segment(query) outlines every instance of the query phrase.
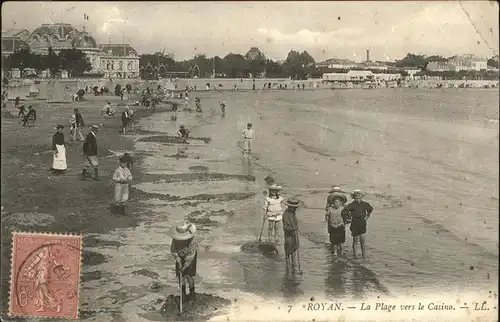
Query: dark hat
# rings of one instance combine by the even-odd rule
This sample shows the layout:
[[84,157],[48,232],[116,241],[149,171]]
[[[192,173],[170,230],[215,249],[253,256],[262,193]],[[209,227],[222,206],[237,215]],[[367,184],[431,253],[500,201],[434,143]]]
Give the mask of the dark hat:
[[127,161],[125,157],[123,156],[119,158],[119,162],[122,163],[127,163]]
[[252,123],[246,123],[248,124],[246,125],[251,127],[252,125]]
[[180,127],[180,128],[184,128],[185,126],[181,124]]
[[284,202],[285,205],[291,207],[299,207],[300,203],[300,200],[294,197],[290,197],[286,202]]
[[59,125],[56,126],[56,129],[64,129],[64,126],[59,124]]

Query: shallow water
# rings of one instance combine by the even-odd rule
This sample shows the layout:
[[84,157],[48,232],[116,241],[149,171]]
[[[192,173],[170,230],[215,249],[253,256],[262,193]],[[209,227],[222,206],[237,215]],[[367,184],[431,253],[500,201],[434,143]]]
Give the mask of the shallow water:
[[[150,182],[135,185],[137,189],[185,198],[193,195],[250,192],[252,196],[239,200],[213,199],[194,205],[182,201],[168,202],[153,200],[143,203],[151,210],[140,227],[112,232],[99,238],[121,241],[120,254],[112,254],[105,266],[122,265],[123,270],[149,268],[160,274],[160,280],[169,285],[176,284],[169,249],[169,229],[195,210],[234,210],[234,216],[212,219],[222,222],[219,227],[198,227],[201,243],[198,264],[202,290],[232,296],[298,299],[308,295],[321,294],[331,299],[356,299],[374,295],[434,294],[498,289],[498,125],[485,119],[498,120],[498,92],[494,90],[452,89],[432,90],[384,89],[377,90],[200,93],[204,114],[177,112],[177,121],[172,121],[170,113],[156,114],[139,122],[142,129],[173,134],[182,123],[197,137],[210,137],[212,142],[194,141],[187,145],[138,142],[135,149],[154,153],[145,159],[143,165],[148,173],[161,174],[195,173],[193,166],[205,166],[204,172],[255,176],[255,182],[235,179],[170,183]],[[299,195],[306,205],[298,213],[301,234],[300,263],[304,274],[299,284],[284,280],[285,266],[283,255],[275,260],[260,255],[240,252],[241,245],[257,239],[261,228],[264,179],[270,173],[283,187],[283,196]],[[368,223],[368,261],[334,260],[330,254],[323,209],[328,190],[334,184],[340,185],[346,190],[361,189],[367,192],[366,199],[375,209]],[[253,122],[257,137],[254,153],[248,158],[242,157],[237,142],[246,122]],[[222,99],[226,105],[226,117],[219,115],[218,106]],[[180,148],[188,155],[186,159],[171,158]],[[352,242],[348,231],[346,247],[350,259]]]

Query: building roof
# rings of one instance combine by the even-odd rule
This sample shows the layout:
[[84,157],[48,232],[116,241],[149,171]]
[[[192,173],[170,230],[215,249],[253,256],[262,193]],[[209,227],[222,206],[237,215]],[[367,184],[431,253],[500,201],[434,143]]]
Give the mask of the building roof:
[[349,70],[347,74],[349,76],[355,76],[357,77],[362,76],[366,77],[367,76],[373,76],[374,74],[370,71],[363,71],[353,70]]
[[321,64],[338,64],[347,65],[351,65],[355,64],[355,62],[348,59],[341,59],[335,58],[331,58],[322,62]]
[[250,58],[255,57],[259,55],[263,55],[263,53],[256,47],[251,47],[249,51],[246,53],[244,57],[246,58]]
[[86,49],[97,49],[98,47],[95,39],[86,32],[82,32],[73,27],[72,25],[63,23],[58,23],[54,24],[43,24],[32,32],[29,38],[28,42],[32,48],[36,49],[41,48],[46,48],[50,46],[55,47]]
[[100,44],[99,47],[103,53],[109,54],[109,55],[121,57],[132,56],[138,56],[137,51],[132,47],[128,44]]
[[11,53],[24,47],[25,48],[29,49],[30,48],[28,44],[24,41],[16,37],[2,37],[2,53]]
[[25,29],[21,29],[9,28],[10,29],[2,30],[2,37],[20,37],[24,34],[25,34],[29,35],[29,31]]

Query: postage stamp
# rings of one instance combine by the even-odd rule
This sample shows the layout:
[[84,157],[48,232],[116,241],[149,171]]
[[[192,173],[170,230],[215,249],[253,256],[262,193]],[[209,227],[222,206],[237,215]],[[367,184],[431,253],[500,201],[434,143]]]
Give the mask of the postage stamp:
[[14,232],[13,237],[9,312],[9,316],[30,316],[78,319],[78,301],[81,266],[82,244],[82,236],[57,234]]

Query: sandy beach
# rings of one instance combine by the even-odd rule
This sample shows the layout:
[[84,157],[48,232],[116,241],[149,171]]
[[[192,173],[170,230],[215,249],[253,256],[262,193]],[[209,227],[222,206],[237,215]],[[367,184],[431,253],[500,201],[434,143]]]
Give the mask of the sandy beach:
[[[431,92],[405,89],[386,90],[251,92],[233,92],[199,93],[204,111],[201,115],[180,109],[175,120],[169,106],[159,106],[154,114],[149,110],[134,108],[139,127],[126,135],[119,134],[119,114],[113,119],[103,119],[99,114],[107,99],[117,104],[120,98],[91,96],[83,103],[53,104],[35,103],[39,120],[34,128],[23,128],[16,118],[2,117],[2,286],[2,301],[8,301],[10,232],[14,230],[84,233],[84,261],[80,298],[81,320],[114,321],[154,321],[167,319],[156,312],[165,296],[178,293],[169,247],[171,240],[168,230],[177,222],[188,219],[197,222],[201,241],[198,278],[200,293],[213,294],[229,300],[231,305],[221,302],[220,311],[205,313],[203,320],[219,314],[240,321],[254,305],[283,321],[288,314],[276,313],[276,306],[307,301],[312,295],[317,300],[350,302],[377,298],[428,297],[442,298],[448,294],[474,294],[494,298],[498,284],[498,165],[498,126],[489,120],[498,120],[498,94],[496,90],[446,89]],[[241,245],[256,240],[261,226],[264,178],[271,174],[282,187],[284,196],[299,195],[305,205],[299,213],[303,280],[291,283],[284,278],[284,258],[269,259],[261,255],[241,252]],[[328,190],[334,184],[339,184],[349,191],[363,188],[375,210],[368,229],[368,261],[360,263],[350,260],[351,237],[347,237],[348,261],[338,262],[331,258],[322,210]],[[57,123],[67,124],[73,107],[79,107],[87,124],[103,124],[98,135],[101,181],[81,181],[78,177],[84,162],[80,142],[69,142],[68,128],[64,130],[68,144],[68,172],[59,178],[51,174],[50,138]],[[132,153],[136,164],[127,215],[123,218],[108,211],[112,196],[111,174],[118,164],[115,153]],[[246,122],[252,122],[257,134],[256,149],[250,158],[241,158],[238,137]],[[193,132],[188,144],[180,144],[171,138],[181,123]],[[219,101],[226,102],[226,116],[219,115]],[[297,318],[314,318],[303,311]],[[412,276],[419,275],[418,285]],[[8,111],[15,113],[10,102]]]

